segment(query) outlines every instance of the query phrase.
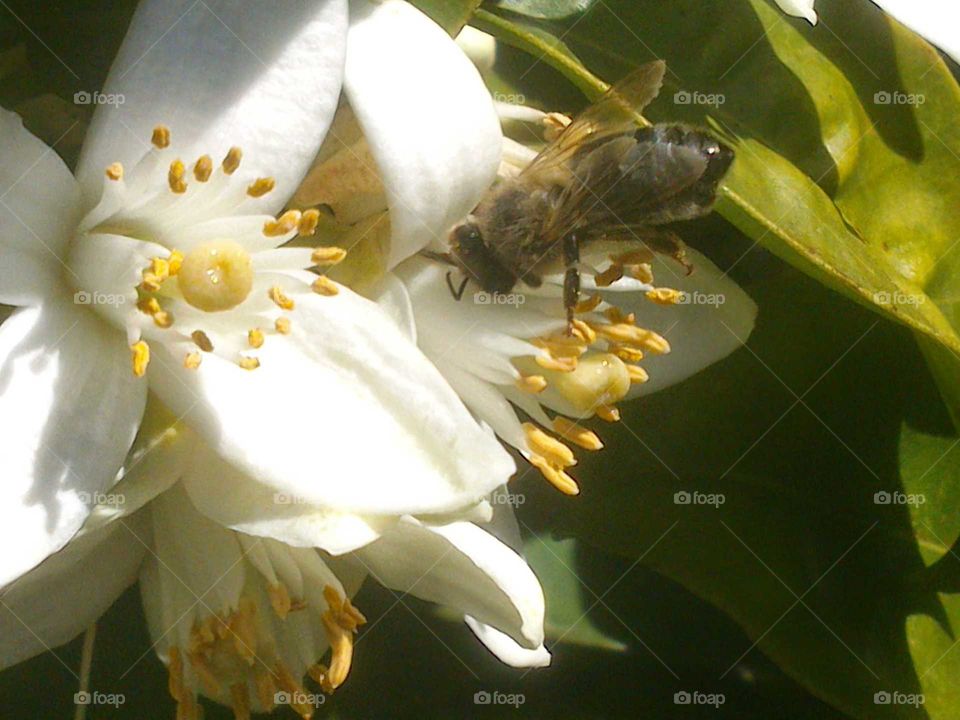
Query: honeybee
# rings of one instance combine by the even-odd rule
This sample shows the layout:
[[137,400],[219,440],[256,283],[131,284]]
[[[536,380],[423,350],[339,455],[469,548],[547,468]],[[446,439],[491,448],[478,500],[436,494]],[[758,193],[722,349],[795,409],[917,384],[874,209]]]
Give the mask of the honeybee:
[[447,275],[451,292],[459,300],[470,278],[488,293],[509,293],[520,281],[533,288],[542,285],[542,276],[565,269],[563,295],[569,329],[580,294],[580,249],[599,241],[642,243],[650,249],[683,260],[683,242],[662,225],[672,222],[693,219],[709,213],[716,199],[717,188],[734,159],[733,151],[705,132],[673,123],[639,127],[638,114],[659,94],[666,67],[662,60],[640,66],[570,123],[518,176],[497,182],[465,221],[451,231],[448,254],[433,255],[459,268],[465,278],[457,290]]

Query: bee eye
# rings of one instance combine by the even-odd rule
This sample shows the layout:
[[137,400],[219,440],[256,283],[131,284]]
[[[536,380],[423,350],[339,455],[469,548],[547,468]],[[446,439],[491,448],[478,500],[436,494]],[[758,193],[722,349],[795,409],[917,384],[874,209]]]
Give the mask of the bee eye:
[[460,246],[469,249],[482,245],[482,236],[477,226],[473,224],[466,224],[458,228],[455,233],[456,240]]

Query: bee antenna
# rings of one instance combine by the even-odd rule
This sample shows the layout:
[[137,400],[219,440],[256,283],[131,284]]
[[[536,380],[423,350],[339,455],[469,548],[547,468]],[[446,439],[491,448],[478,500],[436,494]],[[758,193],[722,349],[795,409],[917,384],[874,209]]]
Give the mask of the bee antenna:
[[448,271],[446,274],[446,281],[451,294],[455,300],[459,302],[462,298],[467,285],[469,281],[469,277],[464,277],[459,287],[455,288],[452,279],[452,271]]

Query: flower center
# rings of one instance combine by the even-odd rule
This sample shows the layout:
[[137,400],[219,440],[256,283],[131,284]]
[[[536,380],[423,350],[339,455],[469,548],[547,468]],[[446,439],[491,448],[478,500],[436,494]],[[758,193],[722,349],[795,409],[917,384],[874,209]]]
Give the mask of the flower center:
[[234,308],[247,299],[253,287],[254,275],[250,254],[236,241],[222,239],[203,243],[188,253],[184,258],[178,274],[179,288],[186,302],[197,309],[207,312],[220,312]]

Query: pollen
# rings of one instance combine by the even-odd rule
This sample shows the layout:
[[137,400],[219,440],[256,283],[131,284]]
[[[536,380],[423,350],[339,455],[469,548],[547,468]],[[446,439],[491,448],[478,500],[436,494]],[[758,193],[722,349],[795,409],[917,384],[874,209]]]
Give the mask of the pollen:
[[242,158],[242,150],[238,147],[235,146],[230,148],[223,160],[221,166],[225,175],[232,175],[240,166]]
[[288,335],[291,331],[291,322],[289,318],[283,317],[278,317],[275,321],[274,325],[276,331],[280,334],[284,335]]
[[268,294],[269,298],[279,307],[283,310],[289,311],[294,309],[295,305],[294,301],[288,296],[287,296],[279,286],[273,286],[269,289]]
[[253,348],[257,349],[263,346],[265,340],[263,332],[258,328],[253,328],[248,331],[248,335],[247,337],[249,346]]
[[163,125],[157,125],[153,130],[151,139],[151,143],[158,149],[164,149],[168,147],[170,143],[171,135],[169,128]]
[[335,265],[343,261],[347,255],[347,250],[337,247],[319,247],[314,250],[311,255],[311,261],[314,265],[325,266]]
[[648,300],[659,305],[675,305],[680,303],[682,298],[682,293],[676,289],[668,288],[656,288],[649,291],[645,294]]
[[185,167],[182,161],[178,159],[171,162],[168,173],[168,184],[172,192],[176,194],[186,193],[187,185],[183,179],[185,172]]
[[304,210],[298,226],[298,234],[302,236],[313,236],[319,223],[319,211],[315,209]]
[[144,376],[150,360],[150,351],[147,343],[141,340],[130,346],[132,357],[132,366],[133,374],[138,378]]
[[242,246],[232,240],[214,240],[199,245],[184,257],[178,273],[179,288],[186,302],[197,309],[207,312],[218,312],[231,309],[241,304],[249,295],[253,287],[254,274],[250,256]]
[[113,181],[118,181],[123,179],[124,171],[122,164],[116,161],[107,167],[105,173],[107,178]]
[[595,451],[602,449],[603,445],[600,439],[596,434],[573,421],[563,416],[556,416],[553,421],[553,429],[560,437],[571,442],[580,447],[588,450]]
[[323,296],[336,296],[339,292],[339,288],[335,283],[325,276],[320,275],[312,283],[311,288],[314,292]]
[[517,387],[524,392],[533,394],[537,394],[543,391],[547,386],[547,380],[541,375],[521,375],[516,382]]
[[261,197],[267,194],[273,190],[275,186],[275,179],[272,177],[263,177],[256,180],[248,186],[246,192],[248,196],[255,198]]
[[301,213],[296,210],[289,210],[277,218],[273,221],[269,221],[264,224],[263,233],[266,237],[277,237],[285,235],[297,229],[301,218]]
[[193,169],[193,175],[198,182],[204,183],[208,181],[212,175],[213,169],[212,157],[206,154],[197,159]]

